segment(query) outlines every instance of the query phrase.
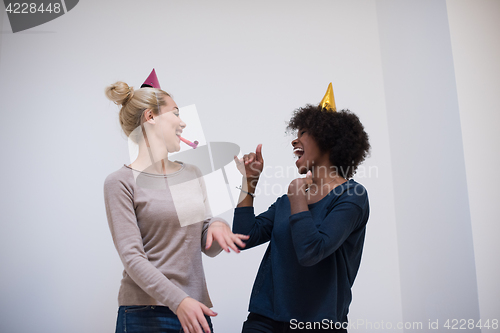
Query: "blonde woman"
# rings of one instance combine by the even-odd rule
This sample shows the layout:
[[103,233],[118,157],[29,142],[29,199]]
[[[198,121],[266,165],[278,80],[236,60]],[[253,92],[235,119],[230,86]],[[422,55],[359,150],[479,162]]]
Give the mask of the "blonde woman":
[[201,251],[212,258],[223,250],[239,252],[238,246],[245,247],[243,241],[249,237],[232,233],[227,223],[219,218],[211,218],[202,175],[197,167],[168,159],[168,154],[180,150],[180,135],[186,126],[182,120],[176,103],[168,93],[160,89],[154,69],[143,88],[136,90],[121,81],[106,87],[106,96],[121,107],[119,117],[123,132],[139,145],[139,153],[137,159],[129,165],[125,165],[107,177],[104,186],[104,193],[107,216],[114,243],[124,266],[124,271],[118,298],[119,306],[116,329],[116,333],[181,332],[192,333],[213,332],[210,316],[215,316],[207,289],[202,264]]

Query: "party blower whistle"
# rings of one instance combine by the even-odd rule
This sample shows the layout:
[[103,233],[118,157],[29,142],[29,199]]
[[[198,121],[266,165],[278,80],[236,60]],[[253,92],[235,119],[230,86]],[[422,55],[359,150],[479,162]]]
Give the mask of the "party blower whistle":
[[190,146],[194,149],[196,149],[199,143],[198,141],[191,142],[188,140],[180,136],[179,135],[180,140]]

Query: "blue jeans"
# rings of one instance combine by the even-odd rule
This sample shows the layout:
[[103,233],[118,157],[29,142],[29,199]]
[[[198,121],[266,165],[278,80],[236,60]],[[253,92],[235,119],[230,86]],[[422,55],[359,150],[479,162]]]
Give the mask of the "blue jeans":
[[[120,306],[118,312],[116,328],[116,333],[182,333],[183,331],[179,319],[168,307],[161,306],[140,305],[142,306]],[[212,333],[213,331],[211,320],[209,316],[205,316],[206,318]]]

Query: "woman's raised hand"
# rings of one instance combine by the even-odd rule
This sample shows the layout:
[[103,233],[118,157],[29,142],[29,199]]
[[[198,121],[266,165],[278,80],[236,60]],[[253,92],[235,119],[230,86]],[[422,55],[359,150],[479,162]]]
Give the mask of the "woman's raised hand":
[[243,158],[239,159],[234,155],[234,159],[239,171],[250,181],[259,178],[261,173],[263,170],[264,163],[261,151],[262,151],[262,144],[259,144],[256,149],[255,153],[252,152],[243,156]]
[[213,311],[203,304],[194,299],[190,297],[187,297],[182,300],[177,309],[176,313],[179,319],[184,332],[187,333],[211,333],[208,323],[204,315],[212,316],[216,316],[217,313]]

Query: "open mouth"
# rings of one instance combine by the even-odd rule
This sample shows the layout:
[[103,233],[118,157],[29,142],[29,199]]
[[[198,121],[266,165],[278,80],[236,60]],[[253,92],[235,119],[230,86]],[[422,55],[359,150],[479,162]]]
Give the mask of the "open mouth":
[[294,148],[293,152],[298,159],[299,159],[303,156],[304,152],[305,151],[301,148],[299,147],[295,147],[297,148]]

